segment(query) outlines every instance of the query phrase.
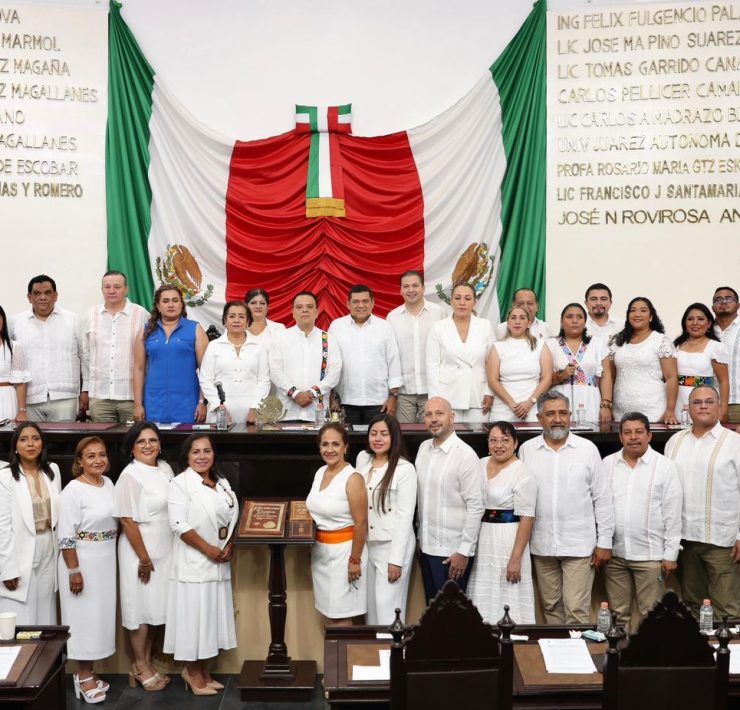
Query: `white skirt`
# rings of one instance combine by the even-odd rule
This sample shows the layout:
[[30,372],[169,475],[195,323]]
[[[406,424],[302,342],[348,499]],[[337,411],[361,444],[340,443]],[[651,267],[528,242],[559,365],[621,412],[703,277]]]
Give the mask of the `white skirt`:
[[399,579],[392,583],[388,581],[388,569],[389,557],[391,553],[392,541],[368,541],[367,587],[368,593],[367,616],[366,623],[372,625],[391,625],[395,619],[395,608],[401,608],[401,620],[405,621],[409,584],[416,542],[411,530],[404,554],[401,575]]
[[175,659],[188,662],[215,657],[219,651],[237,647],[231,581],[226,580],[195,583],[178,581],[171,578],[169,585],[165,635],[163,646],[164,652],[173,654]]
[[27,586],[26,601],[22,601],[0,597],[0,612],[13,612],[17,615],[16,625],[57,625],[56,595],[55,590],[57,573],[56,566],[56,553],[54,545],[54,533],[50,530],[44,533],[37,533],[35,542],[32,566],[29,578],[20,580],[20,584]]
[[361,566],[362,576],[351,585],[348,579],[348,563],[352,548],[352,540],[339,543],[325,543],[317,542],[313,545],[311,555],[311,567],[315,600],[315,608],[322,614],[331,619],[343,619],[365,614],[367,610],[366,572],[367,560],[366,547],[363,551]]
[[140,624],[159,625],[164,624],[166,620],[172,548],[172,536],[168,521],[159,521],[152,523],[140,524],[139,528],[146,547],[154,566],[149,582],[144,585],[138,578],[139,559],[124,533],[119,536],[118,551],[122,625],[127,629],[136,630]]
[[116,540],[88,541],[77,539],[76,550],[84,584],[83,590],[78,596],[70,593],[68,569],[60,553],[58,565],[62,624],[69,626],[70,638],[67,643],[68,657],[75,660],[99,660],[115,653],[116,581]]
[[533,581],[529,546],[525,547],[521,563],[521,582],[514,584],[506,581],[506,571],[518,529],[519,523],[485,523],[481,524],[476,556],[467,589],[468,594],[486,622],[495,624],[503,617],[505,604],[509,605],[511,618],[518,624],[535,624]]

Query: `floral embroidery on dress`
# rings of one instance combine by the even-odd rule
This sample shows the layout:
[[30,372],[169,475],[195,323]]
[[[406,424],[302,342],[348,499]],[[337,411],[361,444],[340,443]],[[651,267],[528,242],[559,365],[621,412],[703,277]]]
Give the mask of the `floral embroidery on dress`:
[[68,537],[66,538],[61,538],[59,541],[59,549],[75,549],[76,545],[76,538],[72,537]]
[[117,539],[118,530],[106,530],[104,531],[91,532],[85,531],[78,531],[77,536],[78,540],[95,541],[108,541]]
[[676,358],[677,354],[675,347],[667,336],[663,335],[661,342],[658,348],[658,358],[667,358],[671,357]]
[[568,361],[569,365],[575,365],[576,369],[573,375],[567,382],[576,385],[598,386],[599,377],[588,375],[581,367],[581,363],[585,355],[588,345],[582,341],[575,355],[575,357],[563,337],[557,338],[560,346]]

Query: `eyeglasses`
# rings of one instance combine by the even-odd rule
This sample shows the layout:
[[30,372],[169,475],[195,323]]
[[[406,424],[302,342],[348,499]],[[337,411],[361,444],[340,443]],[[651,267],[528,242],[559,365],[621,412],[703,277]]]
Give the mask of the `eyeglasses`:
[[713,304],[727,303],[731,303],[737,301],[737,300],[738,299],[733,296],[723,296],[721,297],[717,297],[713,299]]
[[148,445],[152,446],[160,443],[158,438],[151,438],[149,439],[138,439],[133,443],[138,446],[144,446]]
[[489,444],[497,445],[501,444],[502,445],[507,445],[512,443],[514,441],[508,437],[504,437],[502,438],[489,438],[488,441]]

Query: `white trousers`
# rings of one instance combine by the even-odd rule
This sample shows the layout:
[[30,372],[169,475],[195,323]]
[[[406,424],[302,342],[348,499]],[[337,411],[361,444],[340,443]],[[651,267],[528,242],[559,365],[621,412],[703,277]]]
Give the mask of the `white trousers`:
[[391,625],[395,618],[395,608],[401,608],[401,620],[405,620],[408,591],[415,546],[415,538],[410,535],[404,554],[401,577],[391,584],[388,580],[388,560],[391,550],[392,541],[367,541],[367,547],[369,556],[366,573],[367,577],[366,581],[368,598],[367,613],[367,624],[372,625]]
[[32,566],[29,579],[20,581],[28,586],[26,601],[22,602],[17,600],[0,597],[0,612],[14,612],[17,616],[16,625],[57,625],[57,609],[55,589],[56,575],[56,558],[52,530],[36,535]]

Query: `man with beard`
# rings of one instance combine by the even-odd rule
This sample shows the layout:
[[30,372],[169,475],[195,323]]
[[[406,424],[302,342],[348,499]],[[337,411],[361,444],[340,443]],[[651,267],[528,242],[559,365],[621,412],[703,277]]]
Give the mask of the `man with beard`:
[[612,293],[609,287],[602,283],[594,283],[587,288],[584,301],[588,314],[586,325],[586,333],[593,337],[599,337],[608,345],[610,338],[623,329],[625,323],[614,318],[609,315],[612,304]]
[[543,434],[526,442],[520,447],[519,456],[536,479],[538,488],[535,518],[530,544],[541,604],[547,624],[589,623],[591,594],[595,570],[609,561],[615,524],[611,491],[607,477],[600,473],[601,458],[594,443],[569,433],[570,403],[566,396],[551,389],[537,399],[538,418],[543,428]]

